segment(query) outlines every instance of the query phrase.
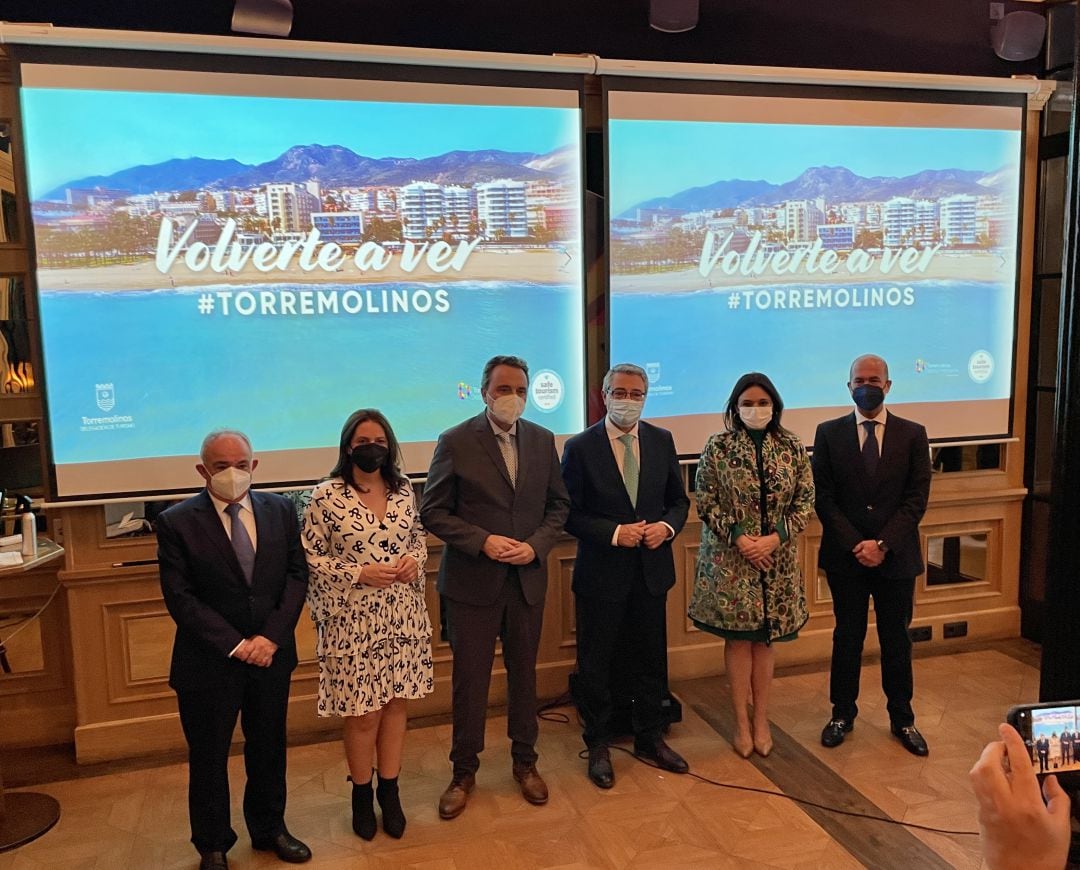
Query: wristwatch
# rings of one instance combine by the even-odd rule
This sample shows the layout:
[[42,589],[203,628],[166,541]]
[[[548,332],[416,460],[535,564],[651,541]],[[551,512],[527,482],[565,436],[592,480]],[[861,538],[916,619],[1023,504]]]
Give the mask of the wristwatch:
[[883,540],[879,539],[875,541],[875,542],[878,547],[883,553],[887,553],[889,549],[886,543]]

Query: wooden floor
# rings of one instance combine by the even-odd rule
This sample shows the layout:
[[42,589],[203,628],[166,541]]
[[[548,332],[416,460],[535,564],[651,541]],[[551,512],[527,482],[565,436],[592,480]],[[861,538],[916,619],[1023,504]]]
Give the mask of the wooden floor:
[[[818,735],[829,714],[827,671],[809,666],[777,674],[773,694],[775,752],[767,759],[743,760],[731,752],[726,687],[721,678],[690,681],[672,687],[683,702],[684,721],[672,727],[668,740],[689,760],[693,772],[736,789],[651,769],[622,753],[612,753],[618,782],[611,791],[599,791],[586,779],[578,725],[543,721],[540,730],[540,766],[552,796],[544,808],[525,804],[511,779],[504,716],[491,716],[477,787],[463,816],[449,822],[438,819],[435,802],[449,780],[449,724],[439,723],[410,730],[401,785],[409,825],[403,840],[394,841],[381,832],[368,844],[354,836],[349,825],[346,767],[336,740],[290,748],[288,827],[315,852],[311,868],[418,868],[425,870],[505,870],[509,868],[895,868],[979,868],[978,837],[933,833],[829,812],[750,789],[780,792],[848,810],[957,831],[975,831],[975,809],[966,773],[1010,705],[1038,697],[1037,648],[1020,640],[967,647],[956,653],[915,659],[917,723],[932,747],[929,759],[912,757],[891,737],[876,662],[866,662],[858,723],[841,748],[821,748]],[[38,841],[0,855],[0,870],[39,868],[195,868],[198,859],[188,840],[185,766],[181,763],[112,765],[109,769],[73,770],[54,754],[3,756],[6,779],[55,796],[63,806],[60,823]],[[234,822],[241,839],[228,855],[233,868],[282,867],[272,856],[249,849],[238,806],[243,759],[233,756]]]

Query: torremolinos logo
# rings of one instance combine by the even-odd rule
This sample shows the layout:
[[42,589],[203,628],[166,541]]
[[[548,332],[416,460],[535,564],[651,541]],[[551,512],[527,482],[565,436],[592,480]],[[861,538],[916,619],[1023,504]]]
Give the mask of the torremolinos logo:
[[108,416],[101,416],[89,417],[84,415],[80,417],[79,430],[83,432],[116,430],[121,429],[135,429],[134,416],[123,414],[109,414],[116,407],[116,399],[114,383],[100,383],[94,385],[95,402],[98,409]]
[[110,412],[115,406],[115,392],[113,383],[95,384],[95,395],[97,407],[104,412]]

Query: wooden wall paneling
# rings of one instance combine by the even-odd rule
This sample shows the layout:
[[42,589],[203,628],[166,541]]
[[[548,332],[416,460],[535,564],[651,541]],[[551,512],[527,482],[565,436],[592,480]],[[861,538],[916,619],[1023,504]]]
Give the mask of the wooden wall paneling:
[[[75,711],[66,599],[62,588],[37,620],[20,629],[21,622],[0,630],[0,639],[19,631],[7,648],[12,674],[0,674],[0,745],[11,747],[46,745],[69,742],[75,722]],[[0,583],[0,614],[33,615],[46,603],[59,583],[56,567],[48,566],[39,570],[5,577]]]
[[[573,544],[571,555],[558,555],[554,574],[550,579],[557,587],[558,610],[555,616],[558,626],[558,645],[564,656],[568,655],[576,660],[576,604],[572,586],[572,578],[576,555],[576,544]],[[545,624],[552,619],[552,614],[545,611]]]

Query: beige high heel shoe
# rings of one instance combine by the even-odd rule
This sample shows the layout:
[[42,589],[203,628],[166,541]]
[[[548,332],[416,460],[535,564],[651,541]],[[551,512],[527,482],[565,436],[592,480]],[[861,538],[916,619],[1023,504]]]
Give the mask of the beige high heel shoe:
[[755,748],[753,740],[748,734],[745,739],[741,741],[737,733],[731,741],[732,748],[741,758],[748,759],[752,755]]
[[765,738],[761,740],[755,735],[753,739],[753,750],[763,757],[768,757],[773,748],[773,741],[770,732],[767,731]]

